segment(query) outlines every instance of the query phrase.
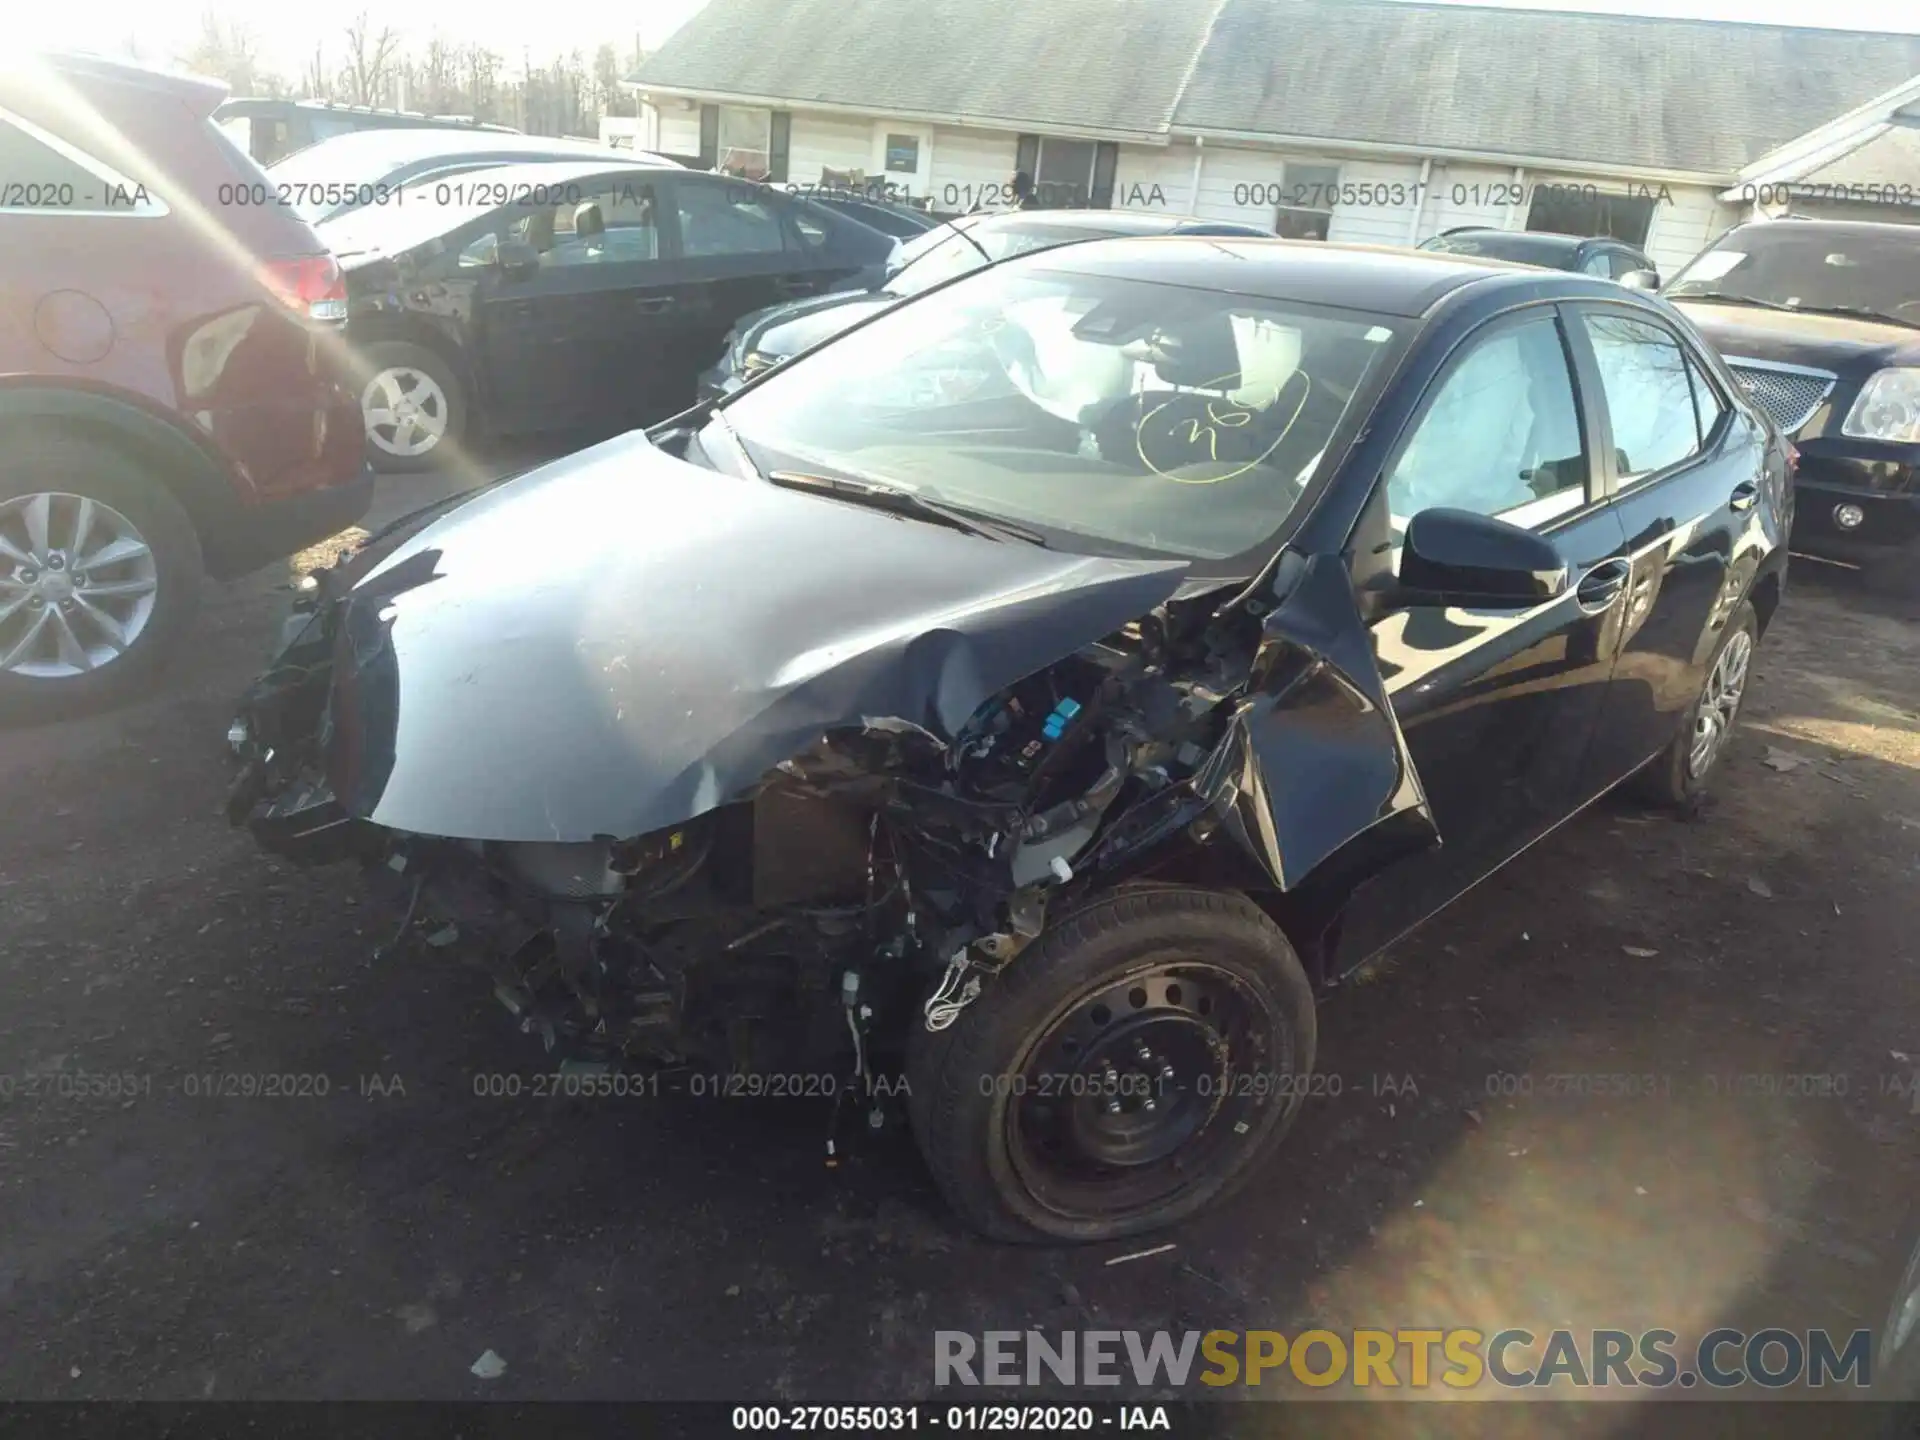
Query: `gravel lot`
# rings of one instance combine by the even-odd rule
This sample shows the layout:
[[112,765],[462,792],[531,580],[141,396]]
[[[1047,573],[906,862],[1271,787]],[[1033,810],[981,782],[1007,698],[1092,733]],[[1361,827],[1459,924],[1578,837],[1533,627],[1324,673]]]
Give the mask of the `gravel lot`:
[[[1282,1157],[1229,1209],[1172,1235],[1176,1249],[1114,1267],[1107,1251],[1012,1252],[975,1242],[950,1224],[903,1134],[868,1140],[836,1171],[822,1165],[826,1115],[816,1102],[663,1100],[535,1101],[476,1097],[475,1075],[543,1068],[474,975],[423,960],[375,963],[381,930],[352,873],[276,867],[222,817],[227,706],[261,660],[279,603],[270,573],[210,596],[198,643],[151,702],[91,721],[0,735],[0,1075],[13,1080],[0,1123],[0,1398],[909,1398],[929,1387],[934,1329],[1402,1325],[1641,1327],[1878,1327],[1910,1197],[1920,1193],[1920,1105],[1893,1087],[1919,1071],[1920,626],[1808,561],[1763,646],[1751,706],[1707,815],[1684,823],[1607,800],[1520,859],[1323,1009],[1321,1059],[1341,1094],[1311,1102]],[[202,1098],[189,1078],[218,1071],[324,1076],[326,1096]],[[1551,1434],[1609,1434],[1611,1405],[1555,1411]],[[426,498],[436,482],[415,479],[382,500],[388,513]],[[1592,1076],[1634,1076],[1639,1095],[1590,1094]],[[133,1097],[87,1094],[92,1076],[132,1077]],[[468,1368],[489,1347],[508,1368],[485,1382]]]

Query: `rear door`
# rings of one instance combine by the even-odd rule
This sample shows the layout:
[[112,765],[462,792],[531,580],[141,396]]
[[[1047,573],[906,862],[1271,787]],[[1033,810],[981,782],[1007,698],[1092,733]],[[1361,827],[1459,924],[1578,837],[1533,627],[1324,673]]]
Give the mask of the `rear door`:
[[[642,423],[649,418],[647,399],[663,389],[663,374],[672,360],[682,279],[660,220],[664,201],[650,172],[632,169],[553,186],[553,198],[504,211],[494,233],[499,241],[524,242],[540,255],[534,274],[514,278],[495,268],[481,280],[477,300],[481,363],[494,429],[532,431],[601,423]],[[595,211],[602,226],[581,223]]]
[[806,254],[781,197],[766,188],[723,176],[673,175],[670,190],[684,284],[675,330],[680,349],[667,364],[669,386],[684,405],[693,403],[697,374],[720,358],[727,334],[738,319],[753,311],[825,288],[820,269]]
[[[1470,887],[1599,791],[1588,754],[1608,690],[1626,574],[1623,532],[1608,506],[1566,334],[1553,305],[1535,305],[1492,319],[1459,343],[1436,378],[1384,471],[1370,528],[1397,567],[1399,542],[1412,516],[1428,508],[1458,508],[1495,516],[1549,537],[1567,563],[1574,583],[1562,597],[1542,605],[1473,608],[1403,600],[1370,623],[1375,658],[1442,843],[1381,872],[1349,904],[1337,959],[1342,966],[1358,962]],[[1357,566],[1378,565],[1362,543]]]
[[1757,511],[1766,445],[1764,433],[1732,405],[1676,330],[1645,308],[1584,302],[1566,307],[1570,336],[1607,440],[1600,448],[1601,469],[1626,538],[1625,557],[1631,567],[1615,678],[1595,744],[1595,763],[1607,784],[1624,777],[1666,745],[1688,718],[1728,615],[1748,584],[1765,546]]

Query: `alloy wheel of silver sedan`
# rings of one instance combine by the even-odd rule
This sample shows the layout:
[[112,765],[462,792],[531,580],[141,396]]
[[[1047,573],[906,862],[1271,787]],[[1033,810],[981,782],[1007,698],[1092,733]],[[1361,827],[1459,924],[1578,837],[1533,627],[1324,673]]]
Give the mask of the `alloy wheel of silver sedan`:
[[0,502],[0,671],[39,680],[85,674],[111,664],[139,638],[152,617],[159,586],[155,558],[147,539],[123,513],[100,500],[55,491],[30,493]]
[[367,433],[375,447],[396,458],[415,459],[427,455],[446,437],[451,415],[450,401],[440,383],[424,370],[413,366],[393,365],[375,373],[362,391],[361,405]]
[[1738,629],[1732,635],[1715,660],[1695,710],[1688,762],[1688,775],[1697,780],[1711,768],[1733,727],[1744,692],[1753,651],[1753,639],[1746,629]]

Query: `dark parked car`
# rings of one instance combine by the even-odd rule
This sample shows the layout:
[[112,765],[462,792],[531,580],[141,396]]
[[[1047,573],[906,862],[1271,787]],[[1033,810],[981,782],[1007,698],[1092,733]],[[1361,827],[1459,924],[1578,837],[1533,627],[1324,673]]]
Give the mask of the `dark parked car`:
[[478,131],[401,129],[358,131],[310,146],[267,168],[274,187],[273,201],[287,205],[316,225],[369,205],[391,204],[404,187],[470,170],[549,160],[620,162],[678,168],[675,163],[643,151],[618,151],[590,142]]
[[1871,585],[1896,593],[1920,594],[1920,229],[1908,225],[1781,219],[1742,225],[1724,234],[1691,262],[1664,291],[1724,356],[1733,372],[1797,447],[1799,504],[1792,544],[1804,553],[1861,567]]
[[256,97],[236,97],[224,101],[215,112],[214,119],[239,146],[265,167],[310,145],[358,131],[408,128],[507,135],[522,133],[509,126],[479,122],[473,117],[432,115],[315,100],[291,100]]
[[809,189],[803,192],[808,200],[816,204],[827,205],[887,235],[904,240],[910,240],[941,224],[941,220],[927,211],[908,205],[841,191]]
[[281,210],[229,203],[236,193],[264,183],[261,171],[210,122],[221,86],[87,57],[52,55],[0,69],[0,328],[0,711],[8,715],[68,713],[128,696],[150,678],[191,625],[206,574],[231,578],[348,526],[366,510],[373,486],[338,333],[347,298],[341,274],[310,226]]
[[1469,226],[1449,230],[1420,244],[1420,250],[1495,259],[1584,273],[1622,282],[1632,288],[1652,291],[1659,288],[1660,278],[1652,261],[1638,248],[1609,236],[1582,237],[1543,231],[1505,231],[1487,227]]
[[1090,211],[1017,211],[961,217],[930,230],[896,250],[882,281],[871,288],[847,290],[772,307],[743,318],[729,335],[718,362],[701,376],[701,398],[733,392],[755,375],[901,301],[965,273],[1011,257],[1054,246],[1097,239],[1169,234],[1272,238],[1272,233],[1249,225],[1146,212]]
[[716,352],[736,318],[780,299],[817,293],[884,261],[893,241],[872,229],[771,189],[733,178],[612,158],[503,167],[421,182],[399,192],[390,204],[367,206],[319,227],[346,269],[350,301],[349,339],[363,363],[361,399],[374,464],[385,469],[413,468],[433,461],[476,429],[495,434],[660,420],[693,402],[698,358]]
[[462,952],[486,965],[506,1006],[561,1057],[688,1069],[675,1084],[757,1072],[873,1117],[902,1092],[930,1170],[960,1215],[992,1237],[1089,1242],[1179,1221],[1251,1176],[1312,1090],[1316,994],[1620,781],[1684,804],[1713,776],[1785,579],[1788,447],[1672,308],[1606,281],[1407,252],[1211,238],[1097,241],[1008,260],[895,308],[722,401],[532,471],[402,524],[326,574],[298,636],[243,703],[232,813],[269,849],[306,864],[356,857],[435,956]]

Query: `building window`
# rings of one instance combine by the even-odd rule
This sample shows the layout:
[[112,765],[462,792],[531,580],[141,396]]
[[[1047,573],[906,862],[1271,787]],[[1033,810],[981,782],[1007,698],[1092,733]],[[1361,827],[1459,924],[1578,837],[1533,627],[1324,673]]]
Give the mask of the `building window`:
[[1283,202],[1276,210],[1275,231],[1283,238],[1326,240],[1329,233],[1340,171],[1336,165],[1284,164],[1281,189]]
[[885,137],[885,169],[890,173],[916,174],[919,169],[920,145],[919,136],[890,133]]
[[771,173],[772,113],[769,109],[719,106],[717,170],[747,179],[763,180]]
[[1093,186],[1093,171],[1097,147],[1094,141],[1074,140],[1048,136],[1040,139],[1038,163],[1034,177],[1036,203],[1043,208],[1086,208],[1090,203]]
[[1597,184],[1536,185],[1527,218],[1526,229],[1582,236],[1608,236],[1638,247],[1645,243],[1654,208],[1655,198],[1609,193]]

